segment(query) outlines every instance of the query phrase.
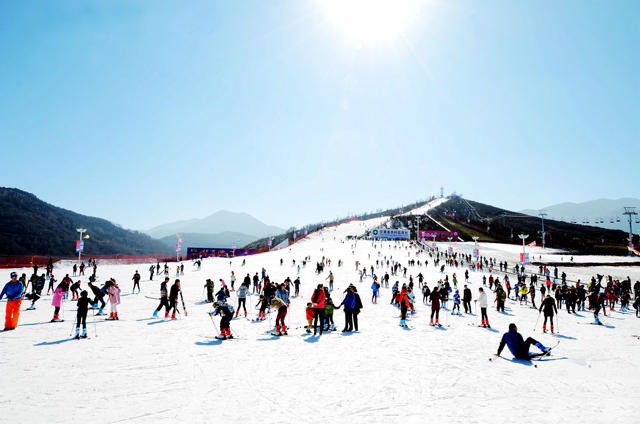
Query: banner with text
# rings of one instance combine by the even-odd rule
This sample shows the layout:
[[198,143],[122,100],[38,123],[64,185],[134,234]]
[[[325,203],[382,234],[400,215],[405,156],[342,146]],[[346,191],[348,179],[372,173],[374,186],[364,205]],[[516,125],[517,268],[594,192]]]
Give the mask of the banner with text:
[[446,231],[420,230],[420,240],[427,240],[432,241],[435,236],[435,241],[448,241],[448,238],[451,237],[451,241],[458,241],[458,232]]
[[371,239],[381,239],[402,240],[406,240],[410,239],[410,231],[405,229],[396,229],[376,228],[371,231]]

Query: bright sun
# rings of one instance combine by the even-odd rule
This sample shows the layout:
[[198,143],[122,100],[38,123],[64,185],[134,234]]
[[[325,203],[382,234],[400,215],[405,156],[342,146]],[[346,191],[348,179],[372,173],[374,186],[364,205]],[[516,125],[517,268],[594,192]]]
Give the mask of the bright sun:
[[319,3],[326,13],[329,21],[337,26],[349,37],[357,41],[389,41],[394,39],[409,27],[417,11],[420,1],[421,0],[320,0]]

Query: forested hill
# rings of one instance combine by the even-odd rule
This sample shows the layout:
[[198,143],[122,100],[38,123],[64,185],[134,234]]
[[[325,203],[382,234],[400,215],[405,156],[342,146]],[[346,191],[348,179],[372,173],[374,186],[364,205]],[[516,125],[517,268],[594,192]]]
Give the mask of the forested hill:
[[81,227],[86,228],[90,237],[85,243],[85,255],[114,254],[140,255],[156,253],[171,253],[171,249],[165,244],[142,233],[121,228],[104,219],[82,215],[49,204],[39,199],[34,195],[18,189],[0,187],[0,256],[40,255],[53,256],[73,256],[75,252],[75,241],[79,238],[75,228]]

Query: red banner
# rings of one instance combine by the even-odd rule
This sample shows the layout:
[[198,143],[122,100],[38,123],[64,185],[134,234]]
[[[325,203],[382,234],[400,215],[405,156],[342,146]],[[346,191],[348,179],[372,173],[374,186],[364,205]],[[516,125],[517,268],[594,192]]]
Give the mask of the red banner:
[[420,230],[420,239],[423,240],[433,241],[435,236],[435,241],[448,241],[449,237],[451,238],[451,241],[458,241],[458,232],[445,231]]

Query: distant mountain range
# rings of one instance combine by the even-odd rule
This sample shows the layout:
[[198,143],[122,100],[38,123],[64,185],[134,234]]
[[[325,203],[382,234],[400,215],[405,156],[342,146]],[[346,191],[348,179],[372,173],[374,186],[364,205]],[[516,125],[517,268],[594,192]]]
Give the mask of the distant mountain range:
[[90,237],[85,243],[85,254],[89,256],[103,254],[122,254],[139,255],[159,253],[169,253],[173,251],[167,245],[142,233],[121,228],[104,219],[83,215],[51,205],[39,199],[34,195],[18,189],[0,187],[0,255],[5,256],[39,255],[65,257],[73,257],[75,253],[75,245],[78,235],[76,228],[85,227]]
[[[183,247],[202,247],[207,248],[211,247],[222,248],[230,248],[234,246],[240,248],[250,243],[259,239],[260,237],[245,234],[236,232],[230,232],[228,231],[215,234],[193,233],[180,233],[180,236],[183,240]],[[177,237],[174,235],[163,237],[160,240],[169,246],[175,248],[175,244],[177,243]]]
[[158,226],[145,231],[145,233],[155,238],[159,238],[169,246],[175,246],[178,234],[182,238],[184,247],[231,247],[236,241],[239,248],[261,238],[282,233],[284,229],[266,224],[246,213],[237,213],[224,210],[220,210],[202,219],[194,219],[179,221]]
[[[620,230],[628,232],[628,217],[623,215],[624,207],[632,206],[637,208],[637,212],[640,213],[640,199],[634,198],[622,198],[613,200],[609,199],[601,199],[580,203],[567,202],[549,206],[541,209],[548,213],[547,218],[562,221],[595,226],[603,228]],[[538,210],[527,209],[519,212],[530,215],[537,216],[539,212]],[[634,234],[637,227],[634,219]],[[605,222],[599,222],[601,220]]]

